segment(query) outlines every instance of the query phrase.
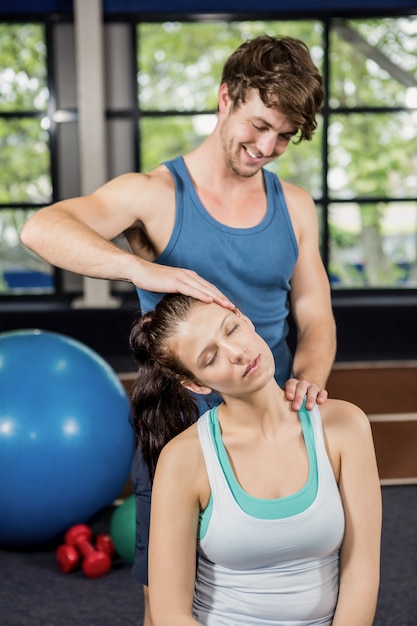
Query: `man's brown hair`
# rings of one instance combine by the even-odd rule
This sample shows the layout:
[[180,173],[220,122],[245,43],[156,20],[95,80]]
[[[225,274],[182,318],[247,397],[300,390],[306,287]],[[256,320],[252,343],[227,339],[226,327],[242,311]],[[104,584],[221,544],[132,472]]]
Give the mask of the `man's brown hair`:
[[310,55],[307,45],[300,40],[286,36],[276,36],[262,35],[245,42],[229,57],[224,66],[221,80],[221,84],[225,83],[234,108],[239,107],[246,99],[251,90],[257,90],[261,99],[265,106],[274,108],[284,115],[300,132],[298,140],[310,140],[317,126],[316,116],[322,106],[323,98],[323,83],[322,78]]

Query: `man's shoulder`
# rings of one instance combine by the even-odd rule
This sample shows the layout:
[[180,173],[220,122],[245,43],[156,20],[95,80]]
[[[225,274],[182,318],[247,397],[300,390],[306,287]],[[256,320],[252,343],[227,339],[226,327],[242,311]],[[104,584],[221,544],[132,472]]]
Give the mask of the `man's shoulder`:
[[124,230],[124,234],[133,253],[149,261],[153,260],[164,250],[171,235],[175,218],[175,186],[171,175],[166,166],[162,165],[148,173],[135,173],[129,174],[125,184],[120,187],[120,193],[125,194],[132,209],[132,213],[135,218],[130,227]]
[[103,191],[107,192],[107,190],[110,192],[118,190],[126,193],[130,193],[135,189],[146,189],[146,187],[161,186],[172,186],[172,177],[167,167],[163,164],[162,164],[148,172],[128,172],[120,175],[110,180],[107,184],[103,186]]
[[174,183],[171,175],[166,166],[162,164],[156,168],[148,172],[133,172],[122,175],[117,180],[117,184],[120,193],[124,195],[132,201],[137,202],[138,198],[141,201],[138,206],[146,207],[146,201],[148,200],[153,204],[156,199],[164,196],[164,194],[172,194],[174,190]]
[[311,195],[307,190],[300,186],[295,184],[288,181],[283,180],[279,179],[282,186],[283,191],[286,197],[299,200],[311,200]]

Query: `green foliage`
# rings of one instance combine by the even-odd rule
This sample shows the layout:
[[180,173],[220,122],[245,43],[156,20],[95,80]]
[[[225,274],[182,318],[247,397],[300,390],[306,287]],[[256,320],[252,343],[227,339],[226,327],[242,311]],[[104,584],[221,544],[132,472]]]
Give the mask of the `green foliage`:
[[47,133],[41,128],[39,120],[30,118],[0,118],[0,168],[2,172],[0,179],[0,203],[21,202],[46,203],[51,200],[50,161],[50,156]]
[[3,206],[0,211],[0,244],[1,248],[0,269],[0,292],[7,292],[8,286],[4,276],[6,269],[23,267],[46,273],[51,270],[47,265],[20,244],[19,234],[28,216],[28,211],[6,207],[10,203],[45,203],[51,200],[50,157],[47,132],[42,128],[42,117],[36,115],[47,110],[48,99],[45,34],[43,25],[26,23],[18,24],[2,23],[0,27],[0,113],[27,113],[32,116],[0,117],[0,202]]
[[0,111],[19,111],[46,110],[48,99],[46,63],[46,46],[43,26],[35,24],[18,24],[2,23],[0,27]]
[[138,62],[139,72],[138,81],[140,106],[146,111],[214,111],[217,107],[217,91],[224,62],[231,53],[245,40],[263,33],[274,34],[287,34],[301,38],[311,45],[320,46],[320,26],[312,22],[265,22],[261,21],[247,22],[238,22],[207,21],[198,23],[166,22],[162,24],[146,23],[138,25]]

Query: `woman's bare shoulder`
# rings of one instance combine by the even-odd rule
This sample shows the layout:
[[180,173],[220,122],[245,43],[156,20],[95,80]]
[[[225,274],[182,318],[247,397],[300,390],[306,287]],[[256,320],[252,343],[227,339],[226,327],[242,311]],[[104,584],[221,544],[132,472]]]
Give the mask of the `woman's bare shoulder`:
[[167,467],[172,471],[191,471],[201,464],[203,458],[198,433],[197,423],[195,423],[176,436],[166,444],[161,452],[158,463],[162,464]]
[[349,439],[363,435],[370,432],[370,422],[368,417],[364,411],[358,406],[348,401],[336,399],[328,399],[324,404],[320,406],[320,413],[324,429],[329,432],[331,431]]

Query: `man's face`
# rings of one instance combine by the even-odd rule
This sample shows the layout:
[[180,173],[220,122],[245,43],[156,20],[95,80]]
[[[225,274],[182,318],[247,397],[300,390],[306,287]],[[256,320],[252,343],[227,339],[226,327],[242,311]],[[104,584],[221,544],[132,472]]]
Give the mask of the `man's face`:
[[226,85],[222,85],[219,94],[219,109],[220,135],[225,156],[226,164],[234,174],[244,177],[250,177],[254,175],[263,167],[280,156],[284,153],[292,137],[296,136],[297,130],[287,119],[275,109],[266,107],[255,90],[249,93],[246,102],[234,109],[228,95]]

